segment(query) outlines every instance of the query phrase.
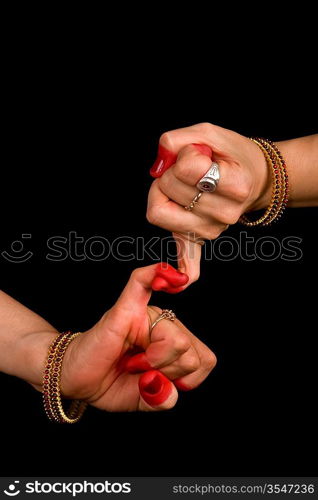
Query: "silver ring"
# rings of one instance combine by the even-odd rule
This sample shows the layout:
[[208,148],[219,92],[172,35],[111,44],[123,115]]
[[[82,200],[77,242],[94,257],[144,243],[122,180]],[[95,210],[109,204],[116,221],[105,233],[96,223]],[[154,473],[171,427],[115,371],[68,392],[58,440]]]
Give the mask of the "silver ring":
[[214,192],[220,179],[220,173],[219,166],[217,162],[212,162],[212,164],[210,168],[206,173],[199,181],[196,186],[200,191],[205,192]]
[[151,326],[150,329],[150,333],[153,329],[161,320],[166,319],[171,320],[169,321],[174,321],[176,317],[175,313],[172,310],[164,309],[157,319],[154,322]]
[[203,193],[200,191],[194,198],[189,205],[185,206],[184,205],[185,210],[192,211],[192,210],[194,207],[196,203],[198,203],[199,200]]

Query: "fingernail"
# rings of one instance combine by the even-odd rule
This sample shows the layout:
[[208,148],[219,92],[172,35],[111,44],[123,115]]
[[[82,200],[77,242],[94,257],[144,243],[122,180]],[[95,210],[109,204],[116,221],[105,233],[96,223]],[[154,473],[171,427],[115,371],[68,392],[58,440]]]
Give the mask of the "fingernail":
[[180,390],[185,392],[194,389],[188,386],[180,379],[175,379],[174,381],[174,385]]
[[212,158],[212,150],[209,146],[202,144],[193,143],[192,145],[196,147],[203,155],[206,155]]
[[170,151],[160,144],[159,144],[157,156],[155,163],[153,165],[150,170],[150,175],[155,178],[157,178],[161,176],[165,171],[175,163],[178,155]]
[[179,271],[170,265],[166,263],[159,263],[156,269],[156,276],[158,276],[162,278],[167,281],[171,285],[177,287],[185,285],[189,280],[189,279],[188,275]]
[[145,353],[140,353],[128,359],[125,366],[126,371],[130,373],[134,373],[145,372],[149,370],[152,370],[152,368],[146,357]]
[[175,294],[180,292],[184,289],[182,288],[189,280],[188,275],[179,271],[170,265],[166,263],[160,263],[156,268],[156,275],[152,283],[152,289],[156,291],[163,291],[171,294]]
[[172,389],[172,384],[163,374],[156,370],[152,370],[147,372],[140,377],[139,382],[139,387],[140,393],[143,398],[145,402],[151,406],[157,406],[165,402],[168,398],[171,393]]

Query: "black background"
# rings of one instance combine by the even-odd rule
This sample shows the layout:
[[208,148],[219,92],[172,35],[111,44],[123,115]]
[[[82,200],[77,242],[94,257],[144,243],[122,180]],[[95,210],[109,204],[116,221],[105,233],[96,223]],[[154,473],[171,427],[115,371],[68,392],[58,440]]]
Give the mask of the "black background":
[[[111,259],[101,262],[50,262],[45,259],[47,238],[54,235],[67,236],[71,230],[85,237],[103,235],[111,240],[119,236],[166,236],[166,232],[149,225],[145,218],[147,193],[151,180],[147,172],[155,158],[158,138],[163,131],[207,120],[247,135],[258,135],[280,140],[317,132],[315,97],[312,76],[302,57],[271,76],[256,59],[237,60],[234,52],[230,63],[226,54],[227,73],[214,61],[203,63],[191,56],[167,69],[167,53],[138,61],[134,52],[118,55],[116,66],[110,58],[111,48],[97,54],[86,50],[75,41],[59,49],[53,42],[42,53],[38,39],[29,51],[20,44],[6,76],[7,90],[3,97],[8,110],[5,119],[1,188],[2,221],[1,252],[24,233],[32,233],[32,238],[28,244],[35,256],[27,263],[15,264],[0,260],[1,288],[44,317],[59,329],[85,330],[90,327],[117,298],[136,262],[121,262]],[[207,381],[195,391],[182,395],[176,408],[166,413],[140,414],[105,414],[90,407],[80,424],[73,426],[55,426],[47,422],[42,410],[40,395],[21,381],[2,374],[0,380],[2,397],[0,421],[4,443],[2,475],[150,475],[154,476],[177,475],[314,475],[310,454],[316,449],[316,427],[314,404],[316,388],[315,339],[316,335],[317,209],[289,209],[281,223],[274,227],[253,232],[255,236],[275,235],[278,239],[292,235],[302,238],[303,257],[299,262],[221,261],[203,262],[201,280],[179,296],[155,295],[151,303],[173,308],[186,325],[216,352],[219,364]],[[234,226],[226,234],[238,239],[242,227]],[[295,67],[303,76],[303,87],[295,76]],[[149,258],[137,265],[151,264]]]

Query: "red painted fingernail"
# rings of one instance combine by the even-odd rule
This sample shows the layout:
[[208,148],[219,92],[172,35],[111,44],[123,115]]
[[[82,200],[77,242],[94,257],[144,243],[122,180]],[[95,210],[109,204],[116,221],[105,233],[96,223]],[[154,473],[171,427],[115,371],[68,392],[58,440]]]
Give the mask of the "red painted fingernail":
[[155,162],[150,170],[150,175],[155,178],[159,177],[169,168],[175,163],[177,158],[177,154],[170,151],[160,144],[159,145],[158,150],[157,157]]
[[176,387],[180,390],[185,392],[194,389],[188,386],[180,379],[175,379],[173,382]]
[[144,372],[150,370],[152,370],[152,368],[146,357],[145,353],[140,353],[128,359],[125,365],[125,369],[130,373],[135,373]]
[[178,293],[182,291],[182,287],[187,283],[189,279],[188,275],[179,271],[170,265],[166,263],[160,263],[156,268],[156,275],[151,285],[153,290],[158,291],[162,291],[173,294]]
[[157,265],[156,270],[156,276],[158,276],[166,280],[171,285],[176,287],[185,285],[188,281],[189,279],[188,275],[179,271],[172,266],[166,263],[161,263]]
[[212,151],[210,147],[206,145],[202,144],[193,143],[192,145],[196,147],[203,155],[206,155],[212,158]]
[[154,370],[147,372],[140,377],[139,382],[139,387],[140,393],[144,400],[151,406],[157,406],[165,402],[171,393],[172,389],[172,384],[161,372]]

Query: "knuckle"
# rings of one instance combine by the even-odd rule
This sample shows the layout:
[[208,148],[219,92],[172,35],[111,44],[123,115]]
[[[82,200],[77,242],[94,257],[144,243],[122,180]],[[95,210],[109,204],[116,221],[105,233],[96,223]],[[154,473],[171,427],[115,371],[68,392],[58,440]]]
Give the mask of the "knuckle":
[[183,155],[186,155],[193,154],[194,151],[196,151],[196,149],[194,149],[194,145],[192,143],[188,144],[189,145],[183,147],[182,150]]
[[197,124],[197,126],[196,126],[200,132],[205,133],[203,134],[208,134],[213,129],[213,125],[211,123],[207,122],[204,122]]
[[184,335],[176,335],[174,338],[174,348],[176,352],[180,354],[184,353],[188,351],[190,347],[190,342],[188,338],[183,334]]
[[200,269],[196,270],[191,274],[190,279],[191,283],[198,281],[200,277]]
[[158,185],[160,189],[163,193],[167,193],[166,192],[169,187],[171,183],[170,174],[169,170],[163,174],[158,180]]
[[160,136],[159,143],[163,146],[168,149],[172,149],[173,145],[173,140],[172,135],[173,135],[171,131],[166,131]]
[[147,221],[151,224],[153,224],[154,216],[154,212],[152,208],[150,207],[147,208],[146,217]]
[[[196,183],[204,173],[208,171],[211,165],[211,161],[208,157],[204,155],[196,156],[192,155],[193,151],[191,149],[191,155],[185,156],[179,159],[178,160],[174,167],[174,174],[177,179],[181,181],[195,185]],[[194,180],[196,172],[198,173],[197,178]]]
[[153,206],[150,206],[147,208],[146,217],[147,220],[150,224],[157,225],[159,220],[159,216],[157,207]]
[[215,354],[209,349],[207,349],[207,350],[202,357],[202,363],[208,370],[212,370],[215,367],[217,363],[217,359]]
[[231,208],[223,209],[221,213],[219,214],[218,219],[222,224],[229,225],[235,224],[238,220],[241,214],[240,210],[236,208],[230,207]]
[[228,195],[236,201],[240,203],[244,203],[249,197],[253,186],[253,182],[249,174],[243,167],[239,165],[237,169],[233,173],[233,178],[230,186],[228,186]]
[[237,185],[233,194],[235,199],[239,202],[241,203],[245,202],[248,198],[250,194],[250,189],[249,185],[245,182],[243,182],[238,185]]
[[183,181],[183,180],[188,178],[191,171],[191,164],[188,158],[180,158],[177,162],[174,167],[174,173],[177,179]]
[[225,224],[221,229],[218,225],[218,227],[211,227],[211,226],[206,228],[201,231],[201,235],[204,239],[209,240],[213,240],[219,237],[222,232],[225,228]]
[[198,370],[200,366],[200,362],[199,357],[194,354],[188,355],[185,363],[185,368],[190,372],[194,372]]
[[141,276],[143,269],[144,268],[137,268],[135,269],[131,272],[130,279],[135,280],[139,280],[137,279]]

